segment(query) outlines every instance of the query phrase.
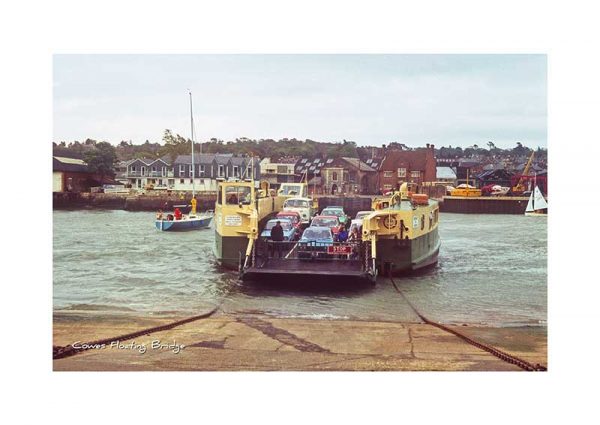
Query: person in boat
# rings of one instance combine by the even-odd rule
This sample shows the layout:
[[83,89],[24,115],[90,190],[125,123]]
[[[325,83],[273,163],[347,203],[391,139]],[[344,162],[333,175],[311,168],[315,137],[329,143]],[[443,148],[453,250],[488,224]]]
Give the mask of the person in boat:
[[159,220],[163,220],[163,212],[160,208],[156,214],[156,219]]
[[175,220],[181,220],[182,218],[182,214],[179,208],[176,207],[174,211]]
[[272,242],[275,242],[271,244],[272,249],[271,250],[271,255],[274,259],[275,254],[275,250],[277,253],[279,258],[283,257],[282,256],[282,247],[284,238],[284,234],[283,229],[279,220],[278,220],[271,230],[270,237]]

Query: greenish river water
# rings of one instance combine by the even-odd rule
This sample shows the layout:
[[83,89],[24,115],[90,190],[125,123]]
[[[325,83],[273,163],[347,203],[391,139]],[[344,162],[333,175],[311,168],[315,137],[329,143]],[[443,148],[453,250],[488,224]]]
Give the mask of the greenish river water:
[[[154,213],[98,210],[53,212],[53,298],[55,311],[85,311],[95,314],[129,313],[139,315],[180,315],[193,314],[222,301],[224,312],[256,312],[283,317],[370,319],[396,321],[417,320],[386,279],[380,279],[375,286],[347,286],[344,282],[325,288],[246,284],[238,282],[236,273],[223,270],[217,266],[212,251],[215,230],[211,229],[181,233],[161,232],[154,229]],[[396,279],[397,283],[413,303],[430,318],[446,323],[462,323],[498,326],[547,326],[547,218],[512,215],[474,215],[445,213],[440,216],[441,251],[438,265],[426,272]]]

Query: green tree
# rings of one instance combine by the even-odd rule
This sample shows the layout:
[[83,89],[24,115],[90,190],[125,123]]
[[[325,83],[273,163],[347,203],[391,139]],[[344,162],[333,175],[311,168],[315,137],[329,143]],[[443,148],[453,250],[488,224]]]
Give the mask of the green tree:
[[84,159],[92,172],[99,173],[102,177],[113,174],[114,170],[114,166],[117,160],[117,157],[115,147],[106,142],[95,143],[95,149],[85,152]]
[[[191,152],[191,140],[184,138],[178,134],[174,136],[171,131],[172,130],[166,129],[163,136],[163,140],[166,144],[158,150],[158,155],[169,155],[171,161],[175,161],[176,157],[179,155],[189,155]],[[146,144],[149,144],[148,140]]]

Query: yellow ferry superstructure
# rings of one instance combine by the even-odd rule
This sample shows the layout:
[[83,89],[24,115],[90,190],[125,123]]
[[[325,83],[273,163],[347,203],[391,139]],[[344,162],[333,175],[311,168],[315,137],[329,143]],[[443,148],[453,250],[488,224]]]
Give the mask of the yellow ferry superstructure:
[[386,275],[392,273],[419,269],[436,263],[438,258],[439,250],[441,244],[438,231],[439,221],[439,206],[436,200],[429,199],[426,195],[409,192],[407,184],[403,183],[399,191],[386,198],[377,198],[372,201],[373,212],[363,218],[362,227],[362,241],[366,243],[368,251],[367,260],[371,262],[370,268]]
[[266,220],[281,210],[285,196],[277,196],[274,191],[270,190],[268,182],[260,182],[251,180],[243,181],[224,181],[218,183],[217,197],[214,216],[215,238],[214,253],[220,264],[226,267],[235,269],[239,267],[241,253],[246,253],[248,245],[258,237],[259,230]]
[[[242,276],[247,272],[255,275],[304,273],[305,276],[323,275],[344,269],[348,274],[374,280],[378,274],[386,274],[418,269],[437,263],[440,245],[439,230],[439,207],[437,202],[423,194],[411,193],[406,183],[396,192],[385,198],[375,198],[372,202],[372,213],[362,218],[362,231],[359,241],[354,242],[355,255],[353,264],[340,262],[340,255],[332,255],[331,265],[326,261],[315,264],[316,269],[312,271],[310,263],[298,261],[294,254],[297,244],[285,255],[286,261],[278,262],[275,271],[275,261],[264,257],[265,250],[258,248],[259,236],[267,220],[282,210],[285,200],[305,193],[306,183],[301,183],[291,192],[271,190],[268,182],[248,181],[224,181],[219,183],[215,211],[215,255],[220,264],[226,267],[239,270]],[[255,261],[257,253],[262,256],[260,262]]]

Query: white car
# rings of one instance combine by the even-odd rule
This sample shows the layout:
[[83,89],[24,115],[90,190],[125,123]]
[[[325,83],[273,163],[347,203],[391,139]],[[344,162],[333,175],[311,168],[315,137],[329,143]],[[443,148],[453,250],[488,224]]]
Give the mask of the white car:
[[283,205],[283,211],[293,211],[299,213],[302,223],[309,223],[312,218],[314,214],[312,207],[312,201],[310,198],[296,197],[286,199]]
[[356,225],[360,230],[362,227],[362,222],[364,217],[372,213],[374,211],[359,211],[356,215],[356,216],[352,221],[352,225]]

